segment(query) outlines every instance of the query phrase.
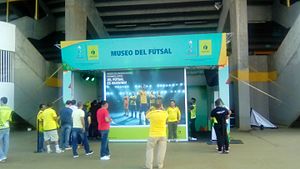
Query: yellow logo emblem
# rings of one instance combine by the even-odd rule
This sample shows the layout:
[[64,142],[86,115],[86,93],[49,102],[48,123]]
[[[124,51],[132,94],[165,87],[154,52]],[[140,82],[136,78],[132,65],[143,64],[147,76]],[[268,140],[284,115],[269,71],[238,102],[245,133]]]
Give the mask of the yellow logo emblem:
[[199,50],[200,56],[205,56],[212,55],[212,40],[200,40],[199,43]]
[[87,49],[88,60],[98,60],[99,58],[99,49],[97,45],[91,45],[93,46],[88,46]]

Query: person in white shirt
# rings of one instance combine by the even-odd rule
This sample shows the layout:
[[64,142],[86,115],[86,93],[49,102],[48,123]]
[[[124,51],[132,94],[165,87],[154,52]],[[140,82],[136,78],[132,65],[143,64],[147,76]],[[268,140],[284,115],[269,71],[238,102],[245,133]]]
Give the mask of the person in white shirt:
[[71,102],[71,106],[69,107],[73,110],[71,111],[74,112],[78,109],[78,106],[76,104],[76,100],[72,100]]
[[91,151],[89,145],[87,137],[87,135],[83,133],[87,132],[85,130],[85,122],[84,118],[85,114],[83,110],[82,111],[83,105],[81,102],[78,102],[77,107],[79,108],[72,112],[72,116],[73,121],[72,136],[72,143],[73,157],[78,159],[79,155],[77,151],[78,145],[78,138],[80,137],[84,146],[85,152],[86,155],[90,155],[93,154],[93,151]]

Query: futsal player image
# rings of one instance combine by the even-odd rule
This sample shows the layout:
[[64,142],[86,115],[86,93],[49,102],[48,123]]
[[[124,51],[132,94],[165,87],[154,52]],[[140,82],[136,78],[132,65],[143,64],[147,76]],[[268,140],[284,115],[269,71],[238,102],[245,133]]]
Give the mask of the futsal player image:
[[144,116],[144,120],[143,118],[145,125],[147,122],[147,121],[145,117],[145,113],[147,112],[148,108],[147,93],[145,87],[145,85],[142,85],[142,87],[140,91],[139,90],[140,105],[140,109],[139,113],[140,117],[139,115],[140,121],[140,125],[142,125],[142,113]]

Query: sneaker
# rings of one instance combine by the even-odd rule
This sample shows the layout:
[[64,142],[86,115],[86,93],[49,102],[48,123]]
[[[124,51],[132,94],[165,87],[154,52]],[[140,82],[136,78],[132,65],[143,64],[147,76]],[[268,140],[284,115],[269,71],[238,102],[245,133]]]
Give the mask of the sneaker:
[[78,155],[74,155],[73,158],[78,158],[80,156]]
[[60,154],[59,153],[65,152],[63,150],[59,149],[57,149],[56,152],[56,153]]
[[73,148],[69,147],[66,147],[65,150],[71,150]]
[[99,159],[101,160],[110,160],[110,157],[108,156],[104,156]]
[[6,159],[8,158],[5,157],[0,159],[0,163],[2,163],[6,162]]
[[217,152],[220,154],[224,153],[223,152],[222,150]]
[[47,153],[52,153],[52,150],[47,150]]
[[90,152],[86,153],[87,156],[91,155],[95,152],[92,151],[88,151]]
[[229,150],[225,150],[225,153],[229,153]]
[[169,144],[171,141],[169,138],[168,140]]
[[198,139],[193,137],[191,139],[192,141],[196,141]]

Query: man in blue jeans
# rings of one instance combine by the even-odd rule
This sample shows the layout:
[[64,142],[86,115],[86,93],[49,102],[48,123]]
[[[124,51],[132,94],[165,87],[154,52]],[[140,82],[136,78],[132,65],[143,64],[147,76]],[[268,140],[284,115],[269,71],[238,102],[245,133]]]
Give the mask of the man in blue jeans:
[[108,109],[108,103],[105,101],[101,101],[101,107],[97,112],[98,129],[101,135],[101,143],[100,156],[100,160],[110,160],[110,153],[108,144],[109,142],[108,138],[110,126],[110,123],[112,120],[107,109]]
[[72,112],[73,110],[69,107],[73,104],[72,103],[69,99],[67,102],[66,100],[66,106],[62,109],[61,109],[59,113],[60,117],[61,127],[60,144],[61,149],[64,150],[70,150],[71,148],[69,144],[69,142],[72,126],[73,121],[72,118]]
[[72,115],[73,122],[72,135],[72,141],[73,157],[78,159],[79,155],[77,151],[78,145],[78,138],[80,137],[84,146],[85,152],[86,155],[88,156],[93,154],[93,151],[91,151],[89,145],[85,129],[85,122],[84,118],[85,114],[83,110],[82,111],[83,105],[81,102],[78,102],[77,107],[78,105],[78,109],[73,112]]
[[12,119],[11,120],[12,109],[8,106],[7,105],[8,100],[6,97],[2,97],[0,100],[0,162],[4,162],[8,159],[7,158],[9,147],[9,136],[10,128],[9,123]]

